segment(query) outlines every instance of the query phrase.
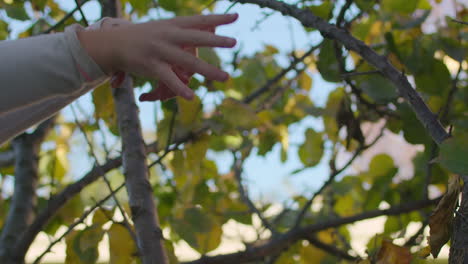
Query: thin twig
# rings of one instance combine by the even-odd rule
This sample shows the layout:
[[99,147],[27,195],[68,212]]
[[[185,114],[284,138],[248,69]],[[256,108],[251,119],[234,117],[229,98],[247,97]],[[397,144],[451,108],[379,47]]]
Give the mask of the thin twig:
[[72,231],[73,231],[74,227],[83,222],[95,209],[99,207],[106,201],[112,197],[121,189],[125,186],[125,183],[122,183],[121,185],[114,190],[108,195],[102,199],[96,204],[92,207],[83,213],[83,214],[80,218],[70,225],[68,229],[61,236],[55,240],[37,257],[33,263],[34,264],[39,264],[41,260],[46,254],[50,252],[52,247],[59,242]]
[[[235,152],[233,152],[233,156],[234,160],[232,168],[238,185],[238,190],[241,197],[245,204],[249,207],[250,211],[258,216],[264,226],[272,232],[272,234],[278,234],[277,230],[273,227],[270,223],[263,215],[255,205],[249,197],[249,196],[245,188],[242,183],[242,173],[243,163],[245,160],[245,158],[237,158]],[[247,157],[247,155],[244,156]]]
[[[78,120],[73,104],[71,108],[75,119],[75,122],[79,128],[81,132],[82,132],[90,150],[91,155],[94,157],[96,167],[101,170],[102,177],[107,187],[110,191],[112,194],[113,190],[111,184],[107,178],[106,174],[107,173],[102,170],[102,166],[100,164],[94,151],[94,148],[92,144],[87,136],[86,132]],[[125,226],[135,243],[135,245],[138,245],[136,235],[132,229],[129,221],[125,211],[121,205],[119,201],[115,195],[113,197],[117,207],[121,213],[123,217],[124,226]]]
[[462,21],[457,19],[453,19],[452,17],[451,21],[454,22],[465,25],[468,25],[468,22]]
[[322,186],[319,190],[315,192],[312,196],[306,203],[297,217],[294,225],[295,227],[299,226],[302,220],[312,204],[314,199],[320,194],[331,184],[332,184],[336,177],[338,175],[348,168],[352,163],[362,152],[375,144],[383,135],[384,128],[382,129],[379,135],[370,144],[366,145],[362,145],[357,149],[353,155],[343,167],[338,170],[334,169],[334,164],[332,167],[332,171],[328,179]]
[[273,78],[268,80],[264,85],[253,92],[247,96],[243,99],[243,103],[250,103],[255,99],[270,89],[271,86],[278,82],[290,71],[294,69],[295,69],[296,65],[304,60],[320,47],[322,43],[319,43],[319,44],[312,47],[302,56],[299,58],[295,58],[291,64],[286,68],[284,69],[274,77]]
[[261,7],[266,7],[280,12],[284,15],[294,17],[302,23],[306,27],[316,28],[326,38],[334,39],[338,41],[348,49],[356,52],[364,59],[379,70],[384,76],[392,82],[397,89],[400,95],[405,98],[421,123],[422,123],[426,130],[435,141],[440,144],[450,136],[434,114],[430,109],[416,90],[412,86],[405,74],[395,68],[386,57],[378,54],[370,47],[363,42],[352,36],[347,30],[339,28],[329,23],[323,19],[315,15],[308,10],[304,10],[298,7],[281,1],[273,0],[236,0],[236,2],[247,4],[255,4]]
[[82,20],[87,28],[89,25],[88,20],[87,20],[85,15],[84,14],[83,9],[82,11],[81,4],[80,5],[79,0],[75,0],[75,2],[80,13],[82,17]]
[[51,32],[61,25],[67,20],[71,17],[72,17],[74,13],[80,9],[82,5],[88,1],[90,0],[83,0],[81,3],[76,6],[73,10],[68,13],[60,20],[55,24],[40,34],[47,34]]

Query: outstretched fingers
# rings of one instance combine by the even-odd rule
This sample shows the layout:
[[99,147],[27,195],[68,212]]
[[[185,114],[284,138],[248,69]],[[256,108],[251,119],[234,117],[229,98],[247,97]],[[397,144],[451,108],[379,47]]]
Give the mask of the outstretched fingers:
[[164,64],[159,66],[157,70],[157,75],[161,81],[165,84],[177,95],[184,97],[184,98],[189,100],[193,99],[194,95],[193,91],[185,84],[184,84],[174,72],[168,64]]
[[211,28],[222,25],[229,24],[237,20],[239,14],[223,14],[221,15],[206,15],[186,16],[174,18],[169,20],[171,23],[180,27],[189,28]]
[[188,72],[198,73],[204,76],[209,79],[219,81],[225,81],[229,78],[229,74],[206,62],[200,59],[186,51],[169,46],[166,46],[163,51],[161,55],[166,62],[171,65],[176,65],[182,68]]
[[183,45],[209,47],[218,47],[231,48],[236,45],[236,39],[228,37],[220,36],[214,34],[206,31],[193,29],[182,29],[174,31],[169,32],[171,41],[179,45]]

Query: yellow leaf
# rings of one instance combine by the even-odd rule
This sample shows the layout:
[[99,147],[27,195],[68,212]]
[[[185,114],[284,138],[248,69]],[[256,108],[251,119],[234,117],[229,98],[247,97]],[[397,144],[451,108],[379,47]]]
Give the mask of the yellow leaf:
[[458,200],[461,189],[460,177],[458,175],[450,178],[448,185],[448,189],[431,215],[429,219],[430,233],[429,240],[429,244],[431,248],[431,253],[436,259],[443,245],[448,242],[452,230],[453,218],[454,211]]
[[112,219],[113,213],[114,215],[113,210],[109,210],[104,208],[101,208],[95,211],[93,216],[92,223],[95,225],[101,226],[108,222],[111,217]]
[[395,245],[391,242],[387,240],[384,240],[377,256],[377,260],[376,264],[410,264],[412,259],[411,251],[407,248]]
[[195,121],[197,117],[201,115],[202,111],[202,107],[200,99],[199,99],[197,95],[193,100],[187,100],[181,97],[177,97],[177,101],[179,112],[178,116],[181,124],[184,125],[190,125]]
[[77,264],[81,263],[79,257],[73,248],[73,242],[75,239],[78,233],[76,230],[71,231],[66,237],[66,255],[65,264]]
[[304,73],[300,74],[298,81],[299,83],[299,87],[304,90],[306,91],[310,91],[312,87],[312,79],[306,72],[302,72]]
[[134,257],[136,255],[137,251],[134,241],[130,235],[129,232],[123,225],[114,223],[108,230],[110,259],[109,264],[124,264],[133,263]]
[[254,110],[250,106],[239,101],[229,98],[225,99],[220,107],[225,122],[235,127],[252,128],[256,126],[258,122],[258,119]]

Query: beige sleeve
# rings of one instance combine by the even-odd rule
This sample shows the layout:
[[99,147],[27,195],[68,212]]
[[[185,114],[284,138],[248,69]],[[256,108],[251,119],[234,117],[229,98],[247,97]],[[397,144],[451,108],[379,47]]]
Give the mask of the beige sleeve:
[[0,42],[0,78],[3,84],[1,88],[0,108],[0,144],[1,144],[32,126],[52,116],[64,107],[82,95],[110,79],[88,54],[79,41],[76,34],[76,30],[88,30],[99,29],[102,22],[106,17],[85,29],[77,24],[67,27],[64,32],[21,39],[4,41]]

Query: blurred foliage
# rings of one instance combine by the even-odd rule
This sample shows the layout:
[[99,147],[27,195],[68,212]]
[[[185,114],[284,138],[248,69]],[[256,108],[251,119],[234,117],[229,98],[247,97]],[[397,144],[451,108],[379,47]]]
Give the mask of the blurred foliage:
[[[412,160],[414,168],[409,178],[401,179],[399,166],[389,154],[381,153],[366,157],[369,167],[358,170],[349,168],[330,181],[303,216],[302,224],[311,224],[350,216],[387,205],[397,205],[426,198],[428,187],[440,195],[446,191],[448,182],[458,174],[468,174],[468,85],[467,80],[468,26],[453,22],[448,16],[435,24],[436,30],[427,33],[421,28],[433,10],[429,0],[387,0],[377,1],[355,0],[344,14],[345,27],[354,36],[372,47],[406,75],[419,93],[445,127],[450,128],[452,137],[437,147],[393,84],[355,53],[346,51],[331,39],[324,39],[321,46],[288,74],[247,102],[247,98],[279,74],[283,68],[279,58],[292,60],[291,54],[304,54],[303,49],[287,54],[270,45],[252,55],[244,55],[233,50],[233,61],[224,61],[213,49],[201,48],[198,56],[216,66],[232,68],[232,78],[225,83],[218,83],[196,76],[189,84],[199,95],[192,102],[179,98],[156,104],[156,130],[144,132],[157,140],[161,156],[170,141],[190,134],[192,139],[168,154],[161,164],[149,169],[162,229],[167,230],[166,247],[172,262],[177,262],[173,247],[183,241],[200,254],[204,255],[218,248],[225,237],[222,226],[233,221],[250,227],[258,233],[259,241],[243,241],[242,234],[233,239],[248,246],[266,242],[259,239],[274,239],[274,235],[268,235],[254,223],[254,214],[240,191],[235,169],[223,174],[207,153],[232,154],[241,161],[253,156],[272,155],[275,146],[281,147],[280,158],[283,163],[297,155],[303,167],[295,173],[312,167],[329,165],[331,175],[339,170],[337,156],[356,153],[358,158],[374,139],[360,130],[364,122],[378,128],[381,123],[385,132],[400,136],[405,142],[421,149]],[[93,214],[92,219],[66,235],[66,263],[96,263],[99,255],[97,246],[106,235],[109,240],[110,263],[138,263],[136,245],[121,218],[122,214],[113,200],[106,203],[110,209],[97,208]],[[51,197],[75,180],[70,174],[83,174],[87,171],[75,167],[69,157],[75,145],[86,144],[77,139],[83,136],[75,123],[60,120],[43,145],[39,159],[40,187],[38,210],[44,210]],[[417,240],[411,245],[398,244],[395,240],[409,237],[407,230],[409,224],[428,222],[429,209],[387,217],[382,232],[369,240],[361,263],[424,263],[431,249],[426,248],[427,238]],[[94,114],[86,116],[80,123],[99,157],[107,159],[118,156],[119,136],[110,85],[106,82],[91,93]],[[12,20],[30,22],[30,26],[19,34],[20,38],[33,36],[45,31],[68,13],[53,0],[16,1],[0,0],[0,41],[9,38]],[[128,17],[142,18],[153,11],[166,11],[174,15],[187,15],[211,12],[217,3],[210,0],[121,0]],[[43,232],[54,236],[60,226],[68,226],[108,191],[100,180],[68,202],[49,223]],[[292,196],[279,212],[266,212],[274,205],[270,202],[254,203],[276,231],[286,232],[295,226],[300,211],[315,190]],[[272,252],[278,263],[348,263],[335,255],[305,240],[293,244],[283,252]],[[357,238],[351,236],[347,225],[310,234],[323,243],[352,256],[357,256],[350,244]],[[332,23],[336,22],[345,1],[316,0],[302,2],[299,6]],[[452,211],[439,209],[432,221],[433,251],[447,243]],[[310,94],[316,92],[316,77],[335,84],[323,108],[312,101]],[[290,138],[291,130],[309,116],[319,118],[324,128],[307,127],[302,142]],[[0,205],[0,224],[5,220],[11,193],[3,196]],[[468,22],[468,8],[459,1],[456,18]],[[138,89],[149,83],[157,89],[157,82],[136,76],[135,83]],[[124,179],[120,172],[108,173],[113,188]],[[0,167],[1,180],[14,173],[13,166]],[[118,194],[126,215],[130,216],[126,195]],[[67,25],[81,22],[72,17],[55,29],[62,32]],[[444,209],[451,208],[455,202],[451,187],[452,198]],[[314,29],[304,28],[306,34],[314,34]],[[149,155],[150,164],[157,156]],[[88,153],[90,164],[95,158]],[[104,139],[110,144],[97,144]],[[9,144],[0,151],[9,151]],[[214,104],[207,97],[216,98]]]

